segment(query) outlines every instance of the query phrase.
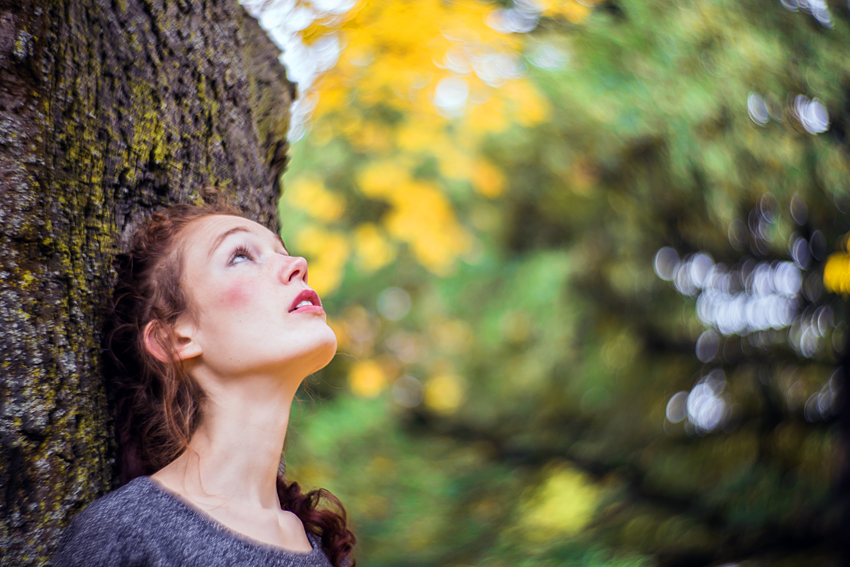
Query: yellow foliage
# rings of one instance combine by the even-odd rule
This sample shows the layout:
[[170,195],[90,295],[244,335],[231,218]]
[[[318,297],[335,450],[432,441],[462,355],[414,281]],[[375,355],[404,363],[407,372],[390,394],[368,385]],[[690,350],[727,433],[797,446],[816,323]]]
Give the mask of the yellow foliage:
[[502,132],[509,126],[509,122],[506,105],[504,100],[499,98],[491,98],[485,102],[471,108],[467,113],[464,119],[464,127],[473,133],[479,135]]
[[397,144],[400,149],[405,151],[420,152],[424,152],[434,147],[438,144],[447,144],[449,140],[446,140],[442,130],[436,122],[431,120],[419,120],[413,119],[407,121],[399,128],[397,136]]
[[326,222],[333,222],[340,218],[345,209],[345,203],[342,197],[335,193],[328,191],[321,180],[313,176],[297,178],[284,193],[285,201],[294,207],[307,213],[316,219]]
[[532,493],[521,511],[519,526],[528,537],[539,541],[543,541],[555,537],[573,535],[583,529],[593,517],[596,511],[601,492],[580,472],[565,465],[558,465],[550,468],[545,481]]
[[379,153],[391,150],[394,146],[395,135],[392,129],[382,123],[371,120],[365,120],[356,112],[352,111],[338,118],[337,130],[350,141],[353,146],[362,151]]
[[472,239],[457,221],[450,203],[438,186],[433,183],[410,179],[409,172],[399,164],[392,162],[380,162],[371,164],[358,175],[358,183],[361,190],[366,196],[386,201],[392,206],[382,221],[389,234],[397,240],[407,243],[419,263],[436,274],[444,274],[448,272],[458,257],[470,250]]
[[850,254],[843,252],[835,252],[829,256],[825,265],[823,277],[824,286],[828,291],[846,296],[850,294]]
[[472,160],[466,153],[448,144],[438,144],[433,148],[433,152],[438,161],[440,172],[444,177],[451,179],[469,179],[472,173]]
[[591,6],[597,3],[595,0],[583,0],[579,2],[575,0],[537,0],[539,6],[543,8],[542,13],[547,16],[552,17],[563,17],[573,23],[579,23],[585,20],[591,11]]
[[471,177],[473,186],[479,193],[487,197],[492,198],[499,196],[503,191],[506,184],[506,180],[502,171],[490,162],[483,159],[479,159],[473,164]]
[[348,378],[349,385],[353,393],[359,397],[368,398],[372,398],[376,396],[386,387],[388,380],[382,366],[373,360],[365,360],[354,363],[349,373]]
[[[472,64],[496,55],[518,56],[522,46],[522,35],[498,32],[485,23],[498,6],[473,1],[447,2],[440,0],[394,0],[390,2],[361,2],[344,16],[331,15],[318,19],[302,33],[302,39],[309,43],[322,36],[339,34],[343,48],[338,63],[316,82],[312,90],[319,93],[316,117],[343,110],[340,114],[351,114],[353,105],[367,108],[379,105],[394,108],[408,115],[445,123],[432,102],[436,87],[443,79],[462,75],[473,95],[466,103],[472,110],[481,101],[507,99],[518,109],[527,103],[525,91],[534,89],[525,77],[508,74],[502,78],[492,76],[492,70],[480,78]],[[472,124],[482,132],[498,131],[506,126],[505,116],[479,114]],[[530,116],[540,115],[539,107],[529,110]],[[521,89],[503,89],[511,85],[521,85]]]
[[309,285],[320,295],[329,294],[337,289],[341,282],[343,269],[350,253],[350,247],[346,238],[342,233],[334,231],[321,229],[315,226],[307,226],[296,235],[295,242],[297,249],[307,257],[310,262],[309,267]]
[[370,223],[359,225],[354,234],[355,252],[358,267],[367,273],[373,272],[385,266],[395,259],[396,250],[378,227]]
[[454,412],[460,405],[464,398],[464,389],[459,377],[453,374],[440,374],[429,379],[424,386],[424,401],[426,406],[430,409],[437,412],[446,414]]
[[[458,221],[453,207],[439,183],[414,179],[410,171],[433,157],[442,178],[469,181],[477,193],[492,199],[502,194],[507,184],[503,172],[476,152],[485,136],[506,130],[510,125],[531,126],[544,121],[549,113],[548,103],[527,77],[512,65],[522,52],[524,35],[500,32],[486,24],[499,5],[474,1],[415,0],[359,1],[345,14],[322,13],[321,6],[311,7],[310,0],[299,1],[320,15],[301,35],[308,44],[334,34],[342,47],[337,64],[322,74],[302,96],[315,102],[314,118],[316,139],[321,146],[335,136],[343,136],[355,150],[370,157],[372,163],[359,173],[356,184],[364,196],[388,202],[389,208],[380,225],[359,227],[353,236],[353,248],[358,267],[370,273],[386,265],[396,257],[395,243],[405,243],[418,262],[436,274],[448,274],[458,258],[472,251],[473,239]],[[345,202],[315,179],[297,180],[289,202],[324,223],[336,222],[345,212]],[[335,238],[319,239],[316,269],[331,290],[338,286],[349,249]],[[461,79],[468,88],[468,97],[459,100],[457,112],[447,103],[437,108],[439,86],[447,79]],[[565,13],[571,2],[550,0],[548,9]]]
[[[328,112],[343,109],[346,105],[345,89],[337,88],[330,88],[322,93],[321,98],[325,111]],[[324,84],[326,87],[329,86],[327,80]]]
[[411,180],[388,197],[394,208],[385,216],[384,223],[389,233],[399,240],[407,243],[419,263],[434,273],[441,275],[448,273],[457,258],[471,249],[472,240],[463,228],[458,223],[449,202],[437,186],[432,183]]
[[502,88],[509,93],[514,103],[514,110],[513,114],[517,122],[523,126],[532,126],[543,121],[549,115],[549,103],[530,83],[518,81],[507,85]]
[[358,185],[362,193],[368,197],[373,198],[380,198],[391,194],[408,181],[409,174],[406,168],[400,163],[387,161],[372,163],[361,171],[357,177]]

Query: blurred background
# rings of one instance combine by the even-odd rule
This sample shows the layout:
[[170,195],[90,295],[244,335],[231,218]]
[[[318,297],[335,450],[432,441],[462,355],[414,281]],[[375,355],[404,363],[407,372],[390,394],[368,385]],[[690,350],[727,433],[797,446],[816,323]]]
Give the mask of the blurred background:
[[284,50],[283,60],[298,88],[280,215],[287,247],[310,260],[310,282],[321,295],[340,343],[335,362],[313,379],[294,412],[286,450],[287,475],[309,487],[326,487],[343,500],[358,530],[358,564],[369,566],[838,565],[847,517],[845,373],[850,263],[845,234],[850,228],[848,3],[818,0],[527,0],[479,2],[474,0],[244,0],[245,6]]

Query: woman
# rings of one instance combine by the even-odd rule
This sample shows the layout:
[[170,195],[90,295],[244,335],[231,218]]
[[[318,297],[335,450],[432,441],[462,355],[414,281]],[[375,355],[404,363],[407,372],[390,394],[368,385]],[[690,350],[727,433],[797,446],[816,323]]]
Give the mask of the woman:
[[[131,250],[120,258],[118,280],[107,344],[115,369],[115,388],[122,488],[96,501],[75,519],[61,542],[54,566],[294,566],[338,567],[355,564],[349,557],[355,541],[340,502],[325,490],[302,494],[296,483],[288,483],[279,471],[291,403],[302,379],[326,365],[336,352],[336,341],[318,297],[307,285],[307,261],[289,254],[279,236],[218,201],[206,206],[176,205],[157,214],[135,235]],[[322,499],[339,510],[318,507]]]

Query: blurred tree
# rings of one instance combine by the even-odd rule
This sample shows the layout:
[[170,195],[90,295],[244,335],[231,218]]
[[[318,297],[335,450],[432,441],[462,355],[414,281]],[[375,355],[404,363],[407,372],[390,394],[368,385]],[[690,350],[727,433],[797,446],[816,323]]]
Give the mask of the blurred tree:
[[235,2],[143,1],[99,2],[36,0],[0,3],[0,254],[0,309],[2,377],[0,395],[0,564],[21,566],[48,564],[58,535],[77,511],[112,488],[114,445],[100,359],[100,311],[113,283],[112,259],[134,229],[158,205],[198,199],[198,189],[211,184],[220,186],[262,223],[274,228],[279,175],[284,165],[289,106],[295,93],[276,57],[280,54],[256,23]]
[[[303,34],[307,42],[338,41],[341,60],[305,96],[315,107],[310,135],[295,148],[295,164],[283,203],[304,216],[288,228],[295,249],[319,263],[328,294],[343,353],[316,389],[333,400],[322,404],[322,423],[302,424],[288,458],[293,475],[340,492],[361,524],[364,557],[373,565],[518,565],[640,563],[703,565],[749,560],[753,565],[834,562],[841,548],[847,492],[838,486],[847,427],[846,378],[838,369],[846,353],[847,311],[836,291],[846,293],[850,265],[840,251],[823,273],[830,250],[850,228],[847,131],[850,67],[842,55],[849,33],[847,6],[808,1],[568,2],[369,2],[330,14],[307,2],[318,18]],[[321,188],[322,201],[302,197]]]

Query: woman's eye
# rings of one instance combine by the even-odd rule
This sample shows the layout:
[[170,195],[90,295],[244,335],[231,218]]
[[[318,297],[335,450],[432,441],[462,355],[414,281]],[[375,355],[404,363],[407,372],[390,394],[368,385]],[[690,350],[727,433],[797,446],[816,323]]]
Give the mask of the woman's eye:
[[230,260],[230,264],[241,263],[246,260],[254,260],[251,254],[245,247],[239,247],[233,253]]

